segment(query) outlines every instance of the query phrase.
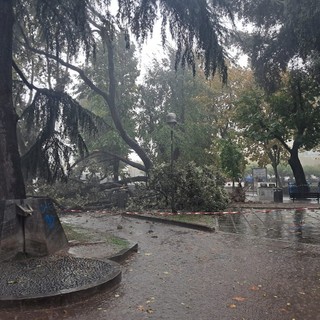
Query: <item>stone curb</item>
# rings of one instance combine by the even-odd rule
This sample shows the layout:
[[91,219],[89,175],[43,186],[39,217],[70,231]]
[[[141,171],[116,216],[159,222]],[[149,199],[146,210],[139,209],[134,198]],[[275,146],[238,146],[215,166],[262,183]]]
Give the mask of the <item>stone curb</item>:
[[[10,296],[0,297],[0,308],[22,308],[35,307],[41,308],[65,305],[71,303],[75,303],[81,301],[81,299],[88,298],[99,292],[113,289],[121,282],[122,274],[118,263],[109,260],[104,262],[111,265],[112,270],[103,280],[103,278],[89,284],[68,289],[62,289],[62,290],[46,294],[36,295],[32,295],[21,297]],[[86,260],[94,260],[88,258]]]
[[271,210],[280,209],[287,210],[303,208],[310,209],[320,209],[320,205],[317,203],[312,203],[308,201],[294,201],[296,202],[280,203],[268,203],[254,202],[236,203],[232,203],[228,205],[227,209],[241,208],[242,209],[267,209]]
[[213,227],[206,226],[204,225],[196,224],[168,219],[151,216],[150,216],[135,214],[122,213],[121,215],[124,217],[132,218],[149,221],[154,222],[162,223],[172,225],[188,228],[207,232],[215,232],[215,228]]
[[138,251],[138,243],[131,243],[129,248],[124,249],[113,255],[108,257],[99,259],[100,258],[90,259],[89,257],[84,259],[95,260],[99,260],[107,263],[112,266],[113,270],[103,281],[95,282],[89,285],[77,287],[70,289],[63,290],[50,294],[38,296],[13,297],[9,296],[5,297],[0,297],[0,308],[8,309],[13,308],[27,308],[36,306],[40,308],[65,305],[69,303],[75,303],[81,301],[81,299],[88,298],[102,291],[111,291],[121,282],[122,274],[119,264],[126,260],[129,256]]
[[[81,299],[88,298],[99,292],[113,289],[121,282],[122,274],[119,265],[134,253],[138,251],[138,243],[132,243],[129,248],[124,249],[114,255],[104,258],[86,259],[102,261],[112,265],[114,269],[112,273],[103,281],[96,282],[89,285],[77,287],[70,289],[62,290],[45,295],[38,296],[12,297],[11,296],[5,297],[0,297],[0,308],[21,308],[36,307],[41,308],[64,305],[70,303],[75,303],[81,301]],[[125,217],[132,218],[178,226],[202,231],[209,232],[214,232],[216,228],[201,225],[150,216],[137,215],[122,213],[121,215]]]
[[120,263],[124,262],[127,258],[131,256],[133,253],[138,252],[138,243],[134,243],[136,244],[133,244],[128,248],[122,250],[116,254],[113,255],[107,258],[107,260],[110,260],[115,262]]

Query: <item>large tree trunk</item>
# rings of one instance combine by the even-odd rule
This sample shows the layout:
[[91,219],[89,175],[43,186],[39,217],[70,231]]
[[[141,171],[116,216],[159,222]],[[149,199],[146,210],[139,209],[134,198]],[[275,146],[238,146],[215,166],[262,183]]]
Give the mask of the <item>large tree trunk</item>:
[[13,0],[0,0],[0,200],[11,199],[20,199],[25,198],[25,188],[21,170],[20,159],[18,148],[16,128],[18,118],[13,105],[12,94],[12,50],[13,28],[14,17],[13,10]]
[[117,109],[115,97],[116,93],[116,81],[114,67],[115,69],[114,62],[114,52],[112,40],[106,32],[105,37],[108,53],[108,57],[109,93],[109,98],[107,101],[112,118],[116,128],[118,131],[121,137],[128,145],[130,147],[135,151],[143,162],[147,173],[153,166],[152,162],[146,153],[136,141],[130,137],[124,128],[121,121],[119,113]]
[[[140,169],[147,172],[152,168],[153,164],[150,158],[142,147],[138,143],[136,140],[129,136],[129,135],[123,126],[116,104],[115,99],[116,89],[116,82],[114,70],[114,57],[113,46],[112,41],[106,33],[104,40],[106,41],[108,53],[109,81],[109,94],[102,90],[97,87],[85,74],[83,70],[71,64],[66,62],[61,59],[42,50],[31,47],[26,44],[27,48],[33,52],[38,54],[43,55],[57,61],[62,65],[73,70],[78,73],[86,85],[102,97],[106,102],[110,110],[110,113],[114,123],[115,127],[118,131],[121,137],[128,146],[134,150],[143,162],[144,166],[145,167]],[[137,162],[133,167],[138,167],[139,165]]]
[[298,156],[298,148],[294,146],[293,147],[290,152],[290,157],[288,161],[289,164],[292,170],[295,180],[297,186],[305,186],[308,184],[307,183],[304,171],[302,165]]

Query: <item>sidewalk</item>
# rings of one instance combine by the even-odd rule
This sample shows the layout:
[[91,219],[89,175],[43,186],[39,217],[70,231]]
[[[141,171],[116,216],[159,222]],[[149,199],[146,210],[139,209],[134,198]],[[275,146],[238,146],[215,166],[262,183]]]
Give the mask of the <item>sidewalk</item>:
[[319,268],[320,258],[318,246],[289,241],[268,239],[261,237],[217,231],[213,233],[165,224],[98,212],[68,215],[63,218],[83,227],[100,232],[109,232],[128,239],[139,244],[139,252],[127,259],[122,268],[123,275],[122,281],[115,291],[102,293],[86,301],[68,306],[43,310],[0,311],[0,319],[31,320],[37,319],[46,320],[58,319],[81,320],[139,320],[143,319],[166,320],[244,320],[312,320],[320,319],[318,302],[320,298],[320,275]]
[[235,205],[243,207],[258,208],[320,208],[320,204],[315,200],[307,200],[309,199],[298,200],[292,201],[294,200],[290,199],[288,195],[283,195],[283,202],[279,202],[267,201],[263,202],[259,200],[257,193],[250,192],[246,192],[246,199],[245,203],[239,203],[235,204]]

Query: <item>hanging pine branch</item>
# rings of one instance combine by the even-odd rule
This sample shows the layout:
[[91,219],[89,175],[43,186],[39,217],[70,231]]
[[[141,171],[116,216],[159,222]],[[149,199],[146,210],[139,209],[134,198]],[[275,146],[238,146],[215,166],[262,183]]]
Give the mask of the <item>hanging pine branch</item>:
[[183,67],[189,65],[195,73],[197,59],[202,56],[204,63],[204,69],[206,76],[214,75],[217,71],[225,82],[227,79],[227,67],[225,63],[225,57],[226,53],[224,49],[226,42],[226,35],[230,36],[230,30],[226,29],[223,25],[227,15],[233,22],[233,16],[230,11],[228,2],[223,0],[217,1],[210,3],[206,0],[186,0],[182,1],[172,0],[160,0],[162,1],[150,0],[140,1],[139,3],[123,0],[119,0],[119,15],[128,26],[131,31],[142,44],[153,32],[154,25],[159,16],[161,17],[161,32],[163,45],[167,40],[167,29],[169,29],[171,35],[177,46],[176,55],[176,68],[180,65]]
[[46,89],[42,89],[37,91],[31,105],[26,108],[21,117],[25,122],[25,130],[29,137],[34,133],[33,141],[29,142],[33,145],[22,157],[22,166],[27,177],[33,177],[37,176],[46,179],[49,183],[59,179],[66,179],[73,159],[76,152],[83,158],[88,152],[87,147],[82,137],[83,132],[93,135],[98,133],[98,126],[105,126],[104,122],[92,113],[86,109],[82,108],[80,104],[65,93]]

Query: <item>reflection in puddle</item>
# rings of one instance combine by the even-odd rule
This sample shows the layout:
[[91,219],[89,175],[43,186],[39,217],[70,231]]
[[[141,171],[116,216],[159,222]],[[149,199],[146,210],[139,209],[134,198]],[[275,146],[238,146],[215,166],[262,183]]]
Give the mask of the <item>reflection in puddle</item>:
[[304,209],[299,209],[283,210],[278,209],[272,210],[244,209],[243,210],[235,213],[225,213],[215,217],[218,230],[225,232],[229,232],[264,237],[275,239],[281,239],[301,242],[305,243],[320,244],[320,210]]

